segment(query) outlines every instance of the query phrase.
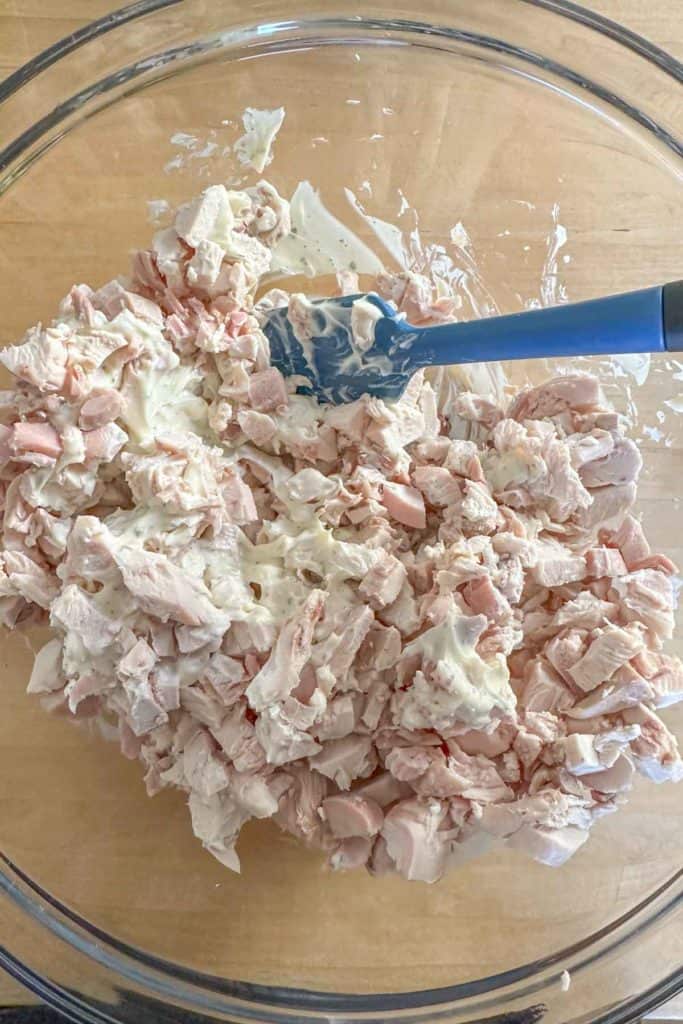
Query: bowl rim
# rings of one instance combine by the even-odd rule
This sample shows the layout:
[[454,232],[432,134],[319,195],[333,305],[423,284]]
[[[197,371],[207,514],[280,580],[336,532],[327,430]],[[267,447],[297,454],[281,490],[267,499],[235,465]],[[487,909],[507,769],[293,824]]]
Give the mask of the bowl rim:
[[[44,49],[0,81],[0,104],[7,99],[39,74],[76,49],[118,27],[154,12],[176,6],[184,0],[134,0],[134,1],[84,25],[68,36],[57,41]],[[584,7],[570,0],[521,0],[531,6],[546,10],[582,25],[599,33],[641,56],[671,76],[676,82],[683,83],[683,62],[649,40],[612,19]]]
[[[183,4],[186,0],[133,0],[133,2],[85,25],[42,51],[0,82],[0,109],[26,85],[73,52],[110,32],[136,20]],[[640,57],[678,84],[683,84],[683,62],[640,35],[609,18],[591,11],[570,0],[517,0],[522,3],[573,22],[610,40]],[[545,59],[540,54],[519,48],[494,38],[481,36],[481,42],[500,53],[525,60],[586,90],[600,101],[613,106],[651,133],[678,157],[683,159],[683,135],[676,135],[652,116],[585,75],[573,72],[569,66]],[[9,167],[17,164],[22,156],[92,95],[107,92],[121,80],[117,72],[68,97],[0,148],[0,175]],[[417,29],[421,23],[392,18],[389,22],[384,18],[380,24],[393,28]],[[350,19],[318,18],[318,23],[331,27]],[[131,78],[149,69],[146,61],[143,67],[131,67]],[[461,32],[460,37],[467,42],[475,41],[468,32]],[[365,26],[371,24],[373,19],[364,19]],[[40,148],[33,158],[43,154]],[[172,57],[181,56],[184,48]],[[2,180],[0,176],[0,194],[2,194]]]
[[[154,956],[117,939],[80,916],[36,883],[0,851],[0,892],[22,916],[29,915],[40,929],[83,955],[107,973],[115,972],[163,997],[177,997],[181,991],[193,1010],[235,1011],[240,1020],[292,1021],[291,1011],[305,1011],[307,1021],[369,1022],[399,1019],[416,1024],[421,1021],[455,1019],[445,1015],[467,1001],[466,1013],[487,1011],[491,1002],[478,1000],[480,996],[543,997],[566,966],[583,969],[641,933],[650,932],[655,923],[667,922],[683,904],[683,870],[678,872],[635,907],[589,936],[534,962],[472,982],[408,992],[361,995],[274,986],[223,979]],[[0,107],[35,78],[84,45],[136,20],[183,4],[184,0],[137,0],[92,21],[48,47],[0,81]],[[683,62],[637,33],[570,0],[518,0],[523,3],[578,24],[621,45],[669,76],[679,86],[683,84]],[[18,959],[6,948],[0,945],[0,966],[47,1002],[78,1021],[102,1020],[100,1010]],[[683,966],[648,990],[637,994],[593,1019],[594,1024],[625,1024],[683,991]],[[20,156],[59,120],[49,116],[40,120],[0,152],[0,170]],[[683,142],[637,108],[621,109],[633,116],[678,156],[683,158]],[[534,1003],[513,1014],[515,1024],[532,1024],[546,1012],[543,1003]],[[200,986],[222,998],[219,1006],[193,997]],[[51,114],[61,114],[62,103]]]

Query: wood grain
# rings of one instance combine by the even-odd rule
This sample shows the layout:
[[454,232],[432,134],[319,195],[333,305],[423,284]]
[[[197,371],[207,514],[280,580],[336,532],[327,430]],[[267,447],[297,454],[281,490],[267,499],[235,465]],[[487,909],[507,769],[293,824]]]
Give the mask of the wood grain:
[[45,48],[66,37],[89,21],[103,16],[120,6],[108,0],[48,0],[44,3],[39,0],[1,0],[0,5],[0,73],[4,76],[31,59]]
[[[43,49],[66,36],[89,21],[103,16],[120,6],[108,0],[0,0],[0,73],[7,74],[30,59]],[[647,3],[642,0],[591,0],[585,6],[624,25],[649,39],[678,58],[683,60],[683,20],[679,0],[659,0]]]

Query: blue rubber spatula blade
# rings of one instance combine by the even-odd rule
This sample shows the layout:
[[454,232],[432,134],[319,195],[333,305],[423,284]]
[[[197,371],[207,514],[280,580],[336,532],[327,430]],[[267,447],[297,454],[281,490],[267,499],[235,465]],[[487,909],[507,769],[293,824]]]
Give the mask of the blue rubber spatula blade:
[[[338,404],[355,400],[367,393],[387,400],[399,398],[413,373],[421,367],[475,362],[647,352],[683,351],[683,281],[595,300],[479,320],[428,327],[411,326],[392,307],[373,293],[313,301],[309,306],[306,329],[291,323],[286,306],[265,312],[264,330],[270,344],[272,362],[284,375],[302,377],[300,392],[313,394],[322,402]],[[374,327],[363,344],[353,326],[360,318]]]

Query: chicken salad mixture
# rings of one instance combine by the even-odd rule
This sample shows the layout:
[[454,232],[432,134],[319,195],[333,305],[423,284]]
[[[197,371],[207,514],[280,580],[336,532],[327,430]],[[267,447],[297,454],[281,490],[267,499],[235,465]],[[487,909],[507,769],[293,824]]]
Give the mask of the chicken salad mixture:
[[[592,375],[570,374],[518,392],[505,406],[459,387],[447,371],[416,375],[400,400],[388,404],[370,396],[342,406],[321,405],[271,367],[261,312],[288,302],[293,315],[306,309],[306,297],[275,291],[255,300],[276,248],[292,236],[288,204],[267,181],[242,191],[213,186],[177,211],[173,226],[156,233],[151,249],[135,253],[130,276],[96,289],[75,285],[50,326],[38,325],[0,358],[14,377],[12,389],[1,393],[0,448],[4,502],[0,560],[0,619],[5,626],[48,621],[55,635],[37,655],[28,689],[51,710],[96,723],[118,739],[124,756],[141,761],[150,796],[171,785],[185,791],[196,837],[224,864],[238,871],[237,838],[247,820],[264,817],[326,854],[334,868],[358,867],[432,883],[467,851],[500,841],[547,864],[560,865],[585,842],[592,824],[622,804],[637,772],[657,782],[683,778],[676,742],[657,711],[683,698],[683,664],[662,649],[674,631],[674,564],[651,549],[634,513],[641,455]],[[454,319],[454,304],[419,274],[381,272],[374,288],[416,324]],[[339,282],[345,293],[357,287],[348,273]]]

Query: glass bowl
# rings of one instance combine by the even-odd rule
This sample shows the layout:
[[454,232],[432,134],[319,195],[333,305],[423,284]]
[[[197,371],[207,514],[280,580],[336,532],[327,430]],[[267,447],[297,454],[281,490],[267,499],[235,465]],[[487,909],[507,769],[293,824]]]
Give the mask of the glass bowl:
[[[680,217],[683,194],[683,70],[677,62],[636,36],[563,0],[371,0],[345,3],[208,0],[142,0],[66,39],[0,84],[0,343],[11,343],[34,321],[49,317],[74,280],[98,285],[126,268],[129,249],[146,242],[165,210],[215,181],[238,180],[243,171],[230,154],[245,106],[287,108],[269,177],[285,195],[305,178],[318,187],[328,208],[377,248],[369,223],[353,211],[344,189],[349,188],[367,213],[399,225],[412,255],[445,253],[464,273],[464,311],[514,310],[532,302],[586,298],[681,277]],[[12,631],[2,637],[3,701],[0,722],[1,963],[43,998],[77,1021],[402,1021],[611,1022],[632,1020],[683,988],[680,790],[673,786],[637,786],[629,806],[597,825],[589,843],[561,871],[526,862],[508,850],[468,863],[435,886],[324,871],[320,859],[266,824],[249,828],[240,843],[244,873],[234,876],[205,853],[191,836],[186,806],[178,792],[147,800],[138,769],[108,744],[45,714],[24,692],[37,636]],[[662,358],[594,361],[612,397],[628,414],[646,460],[638,509],[658,547],[681,562],[683,364]],[[555,367],[538,363],[522,372],[537,379]]]

